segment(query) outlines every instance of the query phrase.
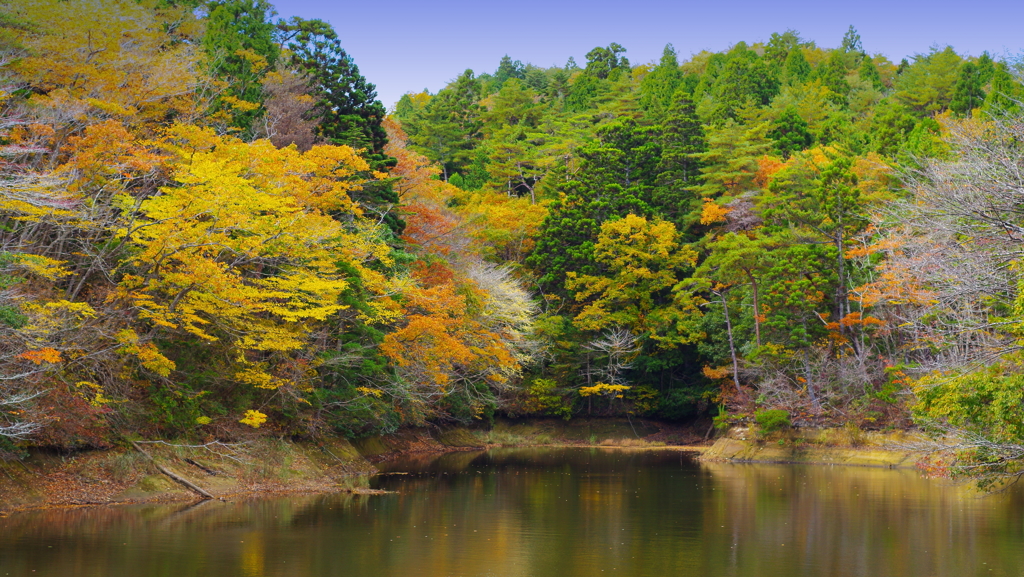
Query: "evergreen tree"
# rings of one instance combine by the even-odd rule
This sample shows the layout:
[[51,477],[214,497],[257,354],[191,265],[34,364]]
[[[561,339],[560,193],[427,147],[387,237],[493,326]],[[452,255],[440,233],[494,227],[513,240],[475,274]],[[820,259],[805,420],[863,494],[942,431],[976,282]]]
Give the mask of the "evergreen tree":
[[909,134],[914,128],[917,121],[912,112],[893,99],[885,99],[876,108],[870,124],[870,148],[881,155],[895,156]]
[[[376,96],[375,86],[363,77],[354,61],[341,46],[339,38],[333,28],[325,21],[294,18],[287,22],[279,22],[278,28],[282,41],[290,49],[292,65],[306,74],[316,96],[317,134],[330,143],[360,149],[372,170],[383,172],[396,165],[397,160],[386,154],[387,134],[382,124],[387,112]],[[404,224],[393,209],[400,199],[389,182],[382,182],[353,193],[353,199],[380,214],[385,224],[398,236],[404,228]]]
[[1003,61],[996,64],[991,83],[991,88],[984,102],[983,109],[986,113],[997,115],[1018,112],[1021,107],[1021,101],[1024,97],[1024,87],[1014,79],[1007,66]]
[[815,72],[814,76],[821,81],[823,85],[829,89],[834,95],[833,99],[836,104],[845,107],[847,103],[847,97],[851,88],[846,79],[847,72],[847,68],[843,57],[843,53],[837,50],[833,50],[830,54],[828,60],[819,65]]
[[525,79],[526,69],[522,62],[518,60],[514,61],[506,54],[501,59],[498,68],[494,75],[494,85],[492,90],[497,90],[501,88],[508,79],[515,78],[520,80]]
[[729,59],[716,79],[710,91],[712,106],[703,116],[709,124],[719,124],[729,119],[735,119],[740,109],[750,106],[766,105],[778,93],[779,87],[778,79],[769,63],[740,43],[729,52]]
[[860,55],[864,53],[860,35],[856,30],[853,25],[850,25],[841,42],[841,50],[846,53],[854,53]]
[[262,81],[265,74],[275,66],[280,50],[274,39],[274,26],[270,20],[275,13],[268,0],[215,0],[208,5],[209,13],[202,45],[209,58],[214,76],[227,83],[227,88],[214,104],[214,112],[220,112],[228,117],[228,124],[242,132],[243,136],[249,136],[255,121],[265,112],[262,106],[264,99]]
[[723,197],[734,198],[745,192],[754,189],[754,177],[758,169],[758,161],[771,147],[771,142],[766,136],[769,126],[766,122],[748,126],[729,120],[721,126],[708,130],[707,151],[695,156],[702,164],[701,170],[702,176],[700,184],[693,189],[699,197],[716,199]]
[[920,117],[928,116],[943,111],[949,106],[963,61],[949,45],[943,49],[933,48],[928,55],[917,55],[913,64],[904,70],[897,80],[895,96],[899,101]]
[[582,112],[590,108],[595,98],[602,92],[605,87],[603,82],[596,77],[586,74],[581,74],[570,84],[568,93],[564,99],[564,107],[567,112]]
[[630,61],[625,57],[620,55],[626,52],[625,48],[614,42],[607,47],[596,47],[586,54],[587,62],[584,72],[589,75],[599,79],[605,79],[616,80],[622,72],[630,70]]
[[793,85],[802,83],[809,79],[812,73],[812,69],[810,65],[807,61],[802,49],[798,46],[790,50],[783,65],[782,78],[784,83]]
[[995,63],[987,51],[985,51],[978,58],[976,64],[980,81],[983,86],[990,82],[995,71]]
[[651,208],[644,198],[650,198],[660,159],[660,148],[657,143],[654,129],[640,126],[632,119],[614,121],[598,130],[598,142],[579,149],[579,169],[571,180],[561,187],[561,197],[552,204],[539,232],[534,250],[526,263],[537,272],[543,292],[565,295],[566,273],[573,272],[583,275],[597,274],[598,270],[593,251],[602,222],[631,214],[643,216],[651,215]]
[[682,80],[682,74],[680,70],[676,51],[672,45],[668,43],[665,47],[659,64],[642,79],[639,88],[639,106],[656,118],[664,114],[672,104],[673,98]]
[[524,79],[526,85],[538,93],[543,94],[547,91],[549,80],[547,74],[541,69],[535,66],[527,64]]
[[705,132],[696,113],[695,105],[684,90],[678,90],[661,129],[661,158],[657,169],[656,186],[652,192],[651,207],[666,219],[674,223],[679,231],[685,235],[699,208],[699,200],[690,190],[700,177],[701,164],[696,155],[706,152],[707,146]]
[[775,143],[775,147],[784,158],[789,158],[792,153],[806,149],[813,143],[813,137],[808,128],[808,123],[802,119],[794,106],[790,105],[783,112],[779,119],[772,124],[772,130],[767,134]]
[[801,42],[799,34],[793,30],[788,30],[781,34],[773,32],[765,48],[764,57],[774,62],[779,66],[783,66],[792,51],[799,49]]
[[441,166],[443,178],[447,180],[455,172],[466,174],[467,168],[474,160],[474,151],[482,137],[483,122],[480,118],[484,108],[478,104],[481,88],[472,71],[467,69],[456,81],[431,98],[421,114],[408,123],[406,127],[413,148]]
[[860,79],[870,82],[873,87],[877,90],[882,90],[884,87],[879,71],[872,58],[872,57],[865,55],[860,64],[858,71],[858,75]]
[[952,98],[950,102],[950,109],[961,116],[968,116],[972,110],[981,106],[984,102],[986,96],[982,86],[981,76],[976,65],[971,62],[965,62],[962,66],[957,80],[954,86]]

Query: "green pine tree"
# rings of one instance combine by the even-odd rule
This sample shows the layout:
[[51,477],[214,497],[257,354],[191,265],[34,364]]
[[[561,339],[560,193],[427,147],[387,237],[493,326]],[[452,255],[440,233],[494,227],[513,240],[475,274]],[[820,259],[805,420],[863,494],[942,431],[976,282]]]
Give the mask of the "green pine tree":
[[[206,20],[206,30],[201,42],[215,77],[226,82],[227,87],[213,105],[213,112],[224,112],[229,118],[228,124],[242,133],[242,137],[249,137],[255,122],[265,111],[262,106],[264,99],[262,80],[267,72],[274,69],[280,50],[274,39],[274,26],[270,19],[276,14],[268,0],[215,0],[208,4],[209,15]],[[232,98],[259,106],[253,108],[233,104]],[[260,63],[257,58],[261,58],[265,61]]]
[[[278,24],[279,35],[291,54],[291,64],[306,74],[316,97],[317,134],[332,145],[347,145],[361,150],[371,169],[383,172],[396,165],[397,160],[386,154],[387,134],[382,124],[387,111],[376,95],[375,87],[363,77],[354,61],[341,46],[339,38],[330,24],[320,20],[305,20],[295,18]],[[398,204],[399,199],[390,182],[376,182],[354,193],[352,198],[377,213],[396,236],[401,234],[405,224],[393,209]]]
[[949,106],[951,110],[961,116],[969,116],[972,110],[979,107],[984,103],[985,95],[979,71],[976,65],[971,62],[965,62],[961,67],[958,78],[954,86],[952,98]]
[[802,119],[794,106],[790,105],[784,110],[779,119],[772,123],[772,130],[767,134],[775,143],[775,147],[783,157],[788,159],[792,153],[803,150],[811,146],[814,139],[808,128],[808,123]]

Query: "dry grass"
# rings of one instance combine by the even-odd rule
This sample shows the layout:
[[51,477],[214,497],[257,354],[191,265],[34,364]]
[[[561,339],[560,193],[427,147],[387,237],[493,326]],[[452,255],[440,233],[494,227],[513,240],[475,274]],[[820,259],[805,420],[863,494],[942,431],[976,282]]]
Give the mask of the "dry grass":
[[638,448],[659,447],[663,447],[667,444],[663,441],[650,441],[640,438],[627,438],[625,439],[606,439],[600,442],[601,446]]

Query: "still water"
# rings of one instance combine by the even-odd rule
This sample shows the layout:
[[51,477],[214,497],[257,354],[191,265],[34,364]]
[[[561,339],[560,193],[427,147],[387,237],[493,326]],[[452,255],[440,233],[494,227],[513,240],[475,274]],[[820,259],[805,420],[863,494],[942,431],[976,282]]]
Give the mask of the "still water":
[[0,575],[97,577],[272,576],[394,576],[427,577],[458,576],[836,576],[1024,576],[1024,491],[984,497],[941,481],[922,479],[916,472],[848,467],[704,464],[674,450],[556,449],[495,450],[413,459],[387,464],[388,473],[374,478],[372,486],[398,492],[384,496],[306,495],[232,502],[25,512],[0,519]]

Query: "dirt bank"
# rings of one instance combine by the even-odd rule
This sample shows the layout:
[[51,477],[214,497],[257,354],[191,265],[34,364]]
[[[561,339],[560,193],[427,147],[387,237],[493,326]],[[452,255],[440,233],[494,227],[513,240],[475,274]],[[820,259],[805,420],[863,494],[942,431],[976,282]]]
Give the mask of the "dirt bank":
[[377,472],[376,463],[409,454],[475,450],[496,446],[559,445],[591,445],[643,447],[689,445],[703,440],[693,429],[632,419],[580,419],[569,422],[556,419],[535,420],[499,420],[489,427],[405,429],[390,435],[351,440],[335,438],[312,441],[292,441],[265,437],[244,443],[191,444],[184,442],[138,440],[110,450],[64,453],[33,451],[26,459],[0,462],[0,512],[39,507],[76,506],[197,500],[206,498],[231,499],[250,494],[342,491],[369,492],[369,476]]

